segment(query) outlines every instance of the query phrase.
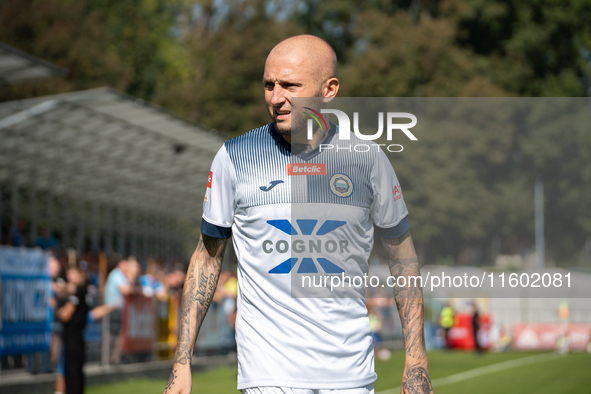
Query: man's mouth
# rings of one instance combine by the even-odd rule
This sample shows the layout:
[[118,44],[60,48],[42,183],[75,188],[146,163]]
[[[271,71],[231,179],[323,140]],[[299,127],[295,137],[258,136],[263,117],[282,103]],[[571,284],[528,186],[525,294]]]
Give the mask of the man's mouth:
[[275,110],[275,118],[278,120],[286,120],[290,117],[291,111],[281,111]]

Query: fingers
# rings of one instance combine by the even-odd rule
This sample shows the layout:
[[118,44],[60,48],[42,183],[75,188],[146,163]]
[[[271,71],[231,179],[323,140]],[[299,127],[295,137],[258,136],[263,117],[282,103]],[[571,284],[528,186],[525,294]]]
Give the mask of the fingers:
[[191,377],[190,368],[185,368],[175,365],[172,370],[168,381],[164,390],[164,394],[191,394],[192,379]]

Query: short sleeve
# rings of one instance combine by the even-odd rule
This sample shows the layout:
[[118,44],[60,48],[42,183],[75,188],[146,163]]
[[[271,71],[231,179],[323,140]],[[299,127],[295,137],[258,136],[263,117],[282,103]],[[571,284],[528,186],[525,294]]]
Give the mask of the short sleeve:
[[373,201],[369,211],[374,224],[376,235],[385,238],[398,238],[405,234],[410,228],[410,224],[408,220],[408,211],[403,198],[401,188],[399,182],[390,162],[384,152],[380,148],[371,175],[371,180],[373,192]]
[[236,177],[233,165],[224,146],[223,145],[215,157],[210,170],[203,206],[203,215],[201,227],[202,234],[215,238],[221,238],[225,239],[231,237],[231,228],[233,223],[234,211],[235,181]]

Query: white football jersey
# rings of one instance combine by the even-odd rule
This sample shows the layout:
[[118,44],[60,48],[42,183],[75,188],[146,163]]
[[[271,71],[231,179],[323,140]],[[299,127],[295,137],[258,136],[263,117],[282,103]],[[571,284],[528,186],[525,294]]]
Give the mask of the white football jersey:
[[[232,235],[238,261],[238,310],[236,320],[236,339],[238,351],[238,389],[267,386],[278,386],[307,389],[341,389],[362,387],[375,382],[373,344],[363,290],[355,297],[333,296],[326,291],[298,286],[297,295],[293,288],[303,276],[347,275],[358,276],[368,272],[368,260],[373,247],[374,233],[386,238],[398,238],[409,230],[408,214],[395,173],[385,154],[374,143],[355,139],[339,141],[338,127],[333,125],[324,142],[344,149],[315,150],[304,155],[291,155],[289,144],[276,132],[272,123],[226,142],[218,152],[212,164],[206,194],[201,232],[209,237],[228,238]],[[350,153],[344,146],[357,143],[372,144],[370,152]]]

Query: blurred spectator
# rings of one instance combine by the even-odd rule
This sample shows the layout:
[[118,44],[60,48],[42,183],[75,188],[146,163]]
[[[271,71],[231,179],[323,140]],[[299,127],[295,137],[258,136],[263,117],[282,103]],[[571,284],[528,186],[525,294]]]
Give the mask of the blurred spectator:
[[391,352],[387,349],[382,349],[381,346],[382,341],[381,334],[383,327],[383,323],[384,319],[382,314],[378,311],[380,310],[370,298],[367,303],[369,323],[372,334],[374,346],[374,351],[378,359],[385,361],[389,360],[391,356]]
[[55,390],[55,394],[65,393],[64,366],[64,352],[62,340],[64,333],[63,324],[59,317],[58,310],[66,304],[68,297],[66,286],[66,275],[58,259],[51,252],[49,260],[49,269],[50,275],[53,281],[53,289],[54,297],[51,301],[53,307],[55,311],[52,332],[51,355],[51,361],[53,365],[57,365],[58,376],[56,381]]
[[187,268],[179,264],[175,264],[172,269],[165,277],[165,284],[168,289],[170,295],[174,297],[175,296],[182,293],[182,291],[186,275],[185,272]]
[[[55,387],[55,394],[62,394],[66,393],[66,386],[64,374],[65,374],[65,350],[63,346],[59,350],[59,361],[57,371],[57,377]],[[106,315],[112,312],[117,308],[113,305],[102,305],[90,310],[87,314],[87,323],[92,323],[100,319]]]
[[28,244],[28,240],[26,234],[26,225],[25,220],[19,219],[16,226],[13,231],[10,244],[15,247],[26,247]]
[[454,323],[454,311],[449,301],[446,306],[442,310],[440,314],[440,324],[443,329],[445,333],[445,344],[446,348],[450,349],[449,339],[448,334],[449,336],[449,331],[452,327]]
[[232,272],[224,268],[220,274],[217,287],[214,293],[210,310],[207,320],[202,327],[204,333],[198,342],[199,349],[200,351],[220,353],[224,354],[231,351],[235,351],[235,322],[237,286],[234,280],[235,278]]
[[232,336],[235,325],[235,319],[237,292],[237,280],[230,270],[225,270],[220,273],[217,287],[212,301],[221,306],[224,315],[226,319],[226,323],[232,330]]
[[139,278],[139,283],[142,288],[142,292],[145,296],[150,297],[156,296],[161,302],[165,302],[168,300],[168,296],[166,287],[158,277],[158,268],[157,264],[155,260],[150,257],[147,261],[147,266],[146,273]]
[[[49,273],[52,280],[53,298],[51,301],[52,305],[55,309],[62,306],[67,298],[66,281],[67,279],[64,271],[62,268],[60,263],[52,252],[50,253],[49,260]],[[55,342],[59,344],[62,336],[63,326],[60,320],[55,315],[54,325],[53,329]],[[52,350],[52,358],[55,362],[57,359],[57,355]]]
[[[51,301],[54,310],[56,310],[64,305],[68,297],[68,293],[66,289],[66,275],[60,263],[52,252],[49,256],[49,276],[51,277],[53,290],[53,298]],[[53,334],[51,344],[51,359],[54,364],[56,364],[59,357],[59,353],[61,345],[61,341],[64,329],[64,326],[55,312],[54,316],[53,329]]]
[[472,304],[473,310],[472,322],[472,326],[473,330],[472,331],[474,339],[475,346],[475,350],[478,354],[482,354],[482,349],[479,340],[478,336],[478,332],[480,328],[480,320],[478,306],[475,300]]
[[[32,353],[28,355],[28,363],[27,368],[29,372],[34,374],[41,373],[48,373],[53,371],[52,364],[57,364],[61,344],[62,324],[56,315],[54,315],[54,322],[52,328],[52,340],[50,350],[46,352],[42,352]],[[65,276],[59,262],[52,253],[48,260],[48,268],[50,277],[53,282],[52,286],[54,296],[47,301],[54,310],[57,305],[56,298],[63,298],[67,297],[65,293]]]
[[84,272],[79,268],[70,268],[67,272],[67,285],[68,299],[64,306],[57,311],[60,319],[64,324],[64,374],[66,389],[66,394],[82,394],[84,391],[84,378],[83,367],[85,360],[85,345],[83,336],[83,332],[87,322],[88,307],[86,303],[86,277]]
[[118,262],[116,267],[109,273],[105,287],[105,304],[113,304],[122,305],[122,295],[126,288],[129,287],[129,283],[124,272],[127,270],[128,261],[122,258],[117,258]]
[[561,327],[560,334],[557,341],[557,349],[558,353],[562,354],[566,354],[569,350],[570,340],[568,333],[568,320],[569,312],[568,303],[565,299],[559,303],[559,316],[561,323]]
[[138,280],[141,272],[141,268],[139,264],[134,256],[129,256],[127,260],[128,262],[126,269],[124,273],[131,286],[133,287],[131,294],[136,294],[141,293],[141,289]]
[[506,330],[503,324],[495,323],[491,325],[489,336],[491,344],[492,344],[492,348],[496,351],[506,351],[510,349],[511,339]]
[[134,282],[137,277],[137,273],[139,270],[139,266],[135,260],[131,262],[122,258],[118,258],[118,265],[112,270],[108,276],[105,288],[105,304],[117,307],[111,314],[110,319],[110,340],[112,347],[111,358],[111,362],[117,364],[121,363],[121,314],[123,306],[124,296],[134,294],[135,292]]
[[58,246],[58,241],[53,235],[50,230],[46,225],[41,228],[41,234],[34,241],[34,245],[40,248],[45,250],[54,248]]
[[238,283],[237,278],[233,273],[228,279],[224,285],[226,296],[224,304],[224,309],[228,317],[228,322],[231,328],[235,330],[235,326],[237,307],[236,302],[237,298],[238,288]]

